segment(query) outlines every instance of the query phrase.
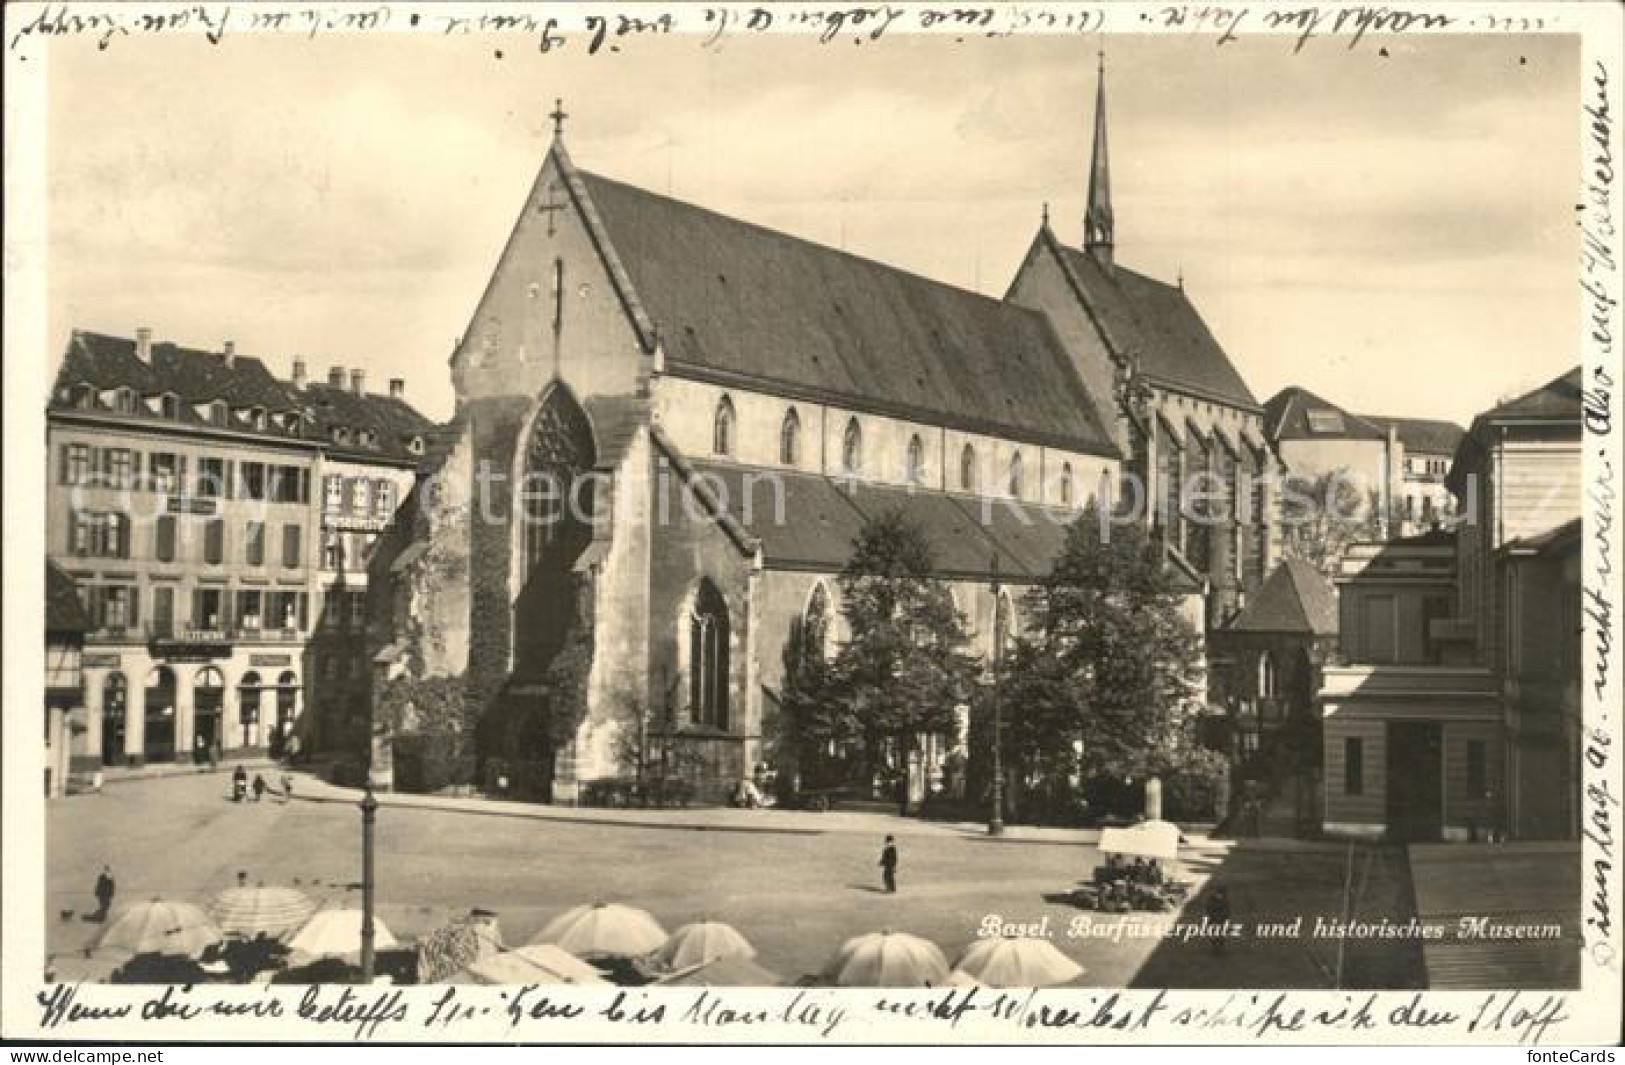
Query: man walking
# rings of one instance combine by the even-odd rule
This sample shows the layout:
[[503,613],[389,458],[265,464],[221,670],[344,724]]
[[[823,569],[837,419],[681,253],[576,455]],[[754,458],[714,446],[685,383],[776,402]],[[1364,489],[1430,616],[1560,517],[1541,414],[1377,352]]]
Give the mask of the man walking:
[[94,888],[94,894],[98,904],[98,908],[91,918],[97,922],[105,922],[109,914],[115,893],[116,885],[109,866],[104,866],[96,880]]
[[878,864],[882,870],[884,889],[886,893],[896,893],[896,871],[898,863],[898,854],[893,835],[886,835],[883,850]]

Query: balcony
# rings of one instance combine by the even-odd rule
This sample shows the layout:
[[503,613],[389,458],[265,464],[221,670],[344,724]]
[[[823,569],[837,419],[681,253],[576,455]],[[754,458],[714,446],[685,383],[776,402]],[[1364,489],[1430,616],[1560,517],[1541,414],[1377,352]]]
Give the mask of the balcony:
[[[303,634],[297,625],[283,628],[266,628],[256,625],[224,625],[206,626],[184,625],[171,622],[156,622],[147,624],[144,630],[146,642],[175,644],[280,643],[300,640]],[[131,629],[124,638],[133,638],[135,632]]]

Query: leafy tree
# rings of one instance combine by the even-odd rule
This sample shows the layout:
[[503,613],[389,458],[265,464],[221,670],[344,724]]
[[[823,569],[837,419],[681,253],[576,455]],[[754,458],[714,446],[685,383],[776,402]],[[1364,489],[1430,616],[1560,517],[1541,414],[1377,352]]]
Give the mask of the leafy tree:
[[1328,578],[1334,577],[1349,546],[1354,542],[1378,539],[1382,533],[1379,493],[1374,489],[1362,491],[1359,481],[1348,468],[1340,468],[1317,478],[1294,475],[1287,479],[1282,497],[1283,550],[1286,556],[1307,561]]
[[894,511],[868,521],[860,532],[841,578],[843,613],[853,637],[826,667],[820,654],[802,653],[786,690],[786,707],[797,735],[797,750],[805,756],[827,747],[829,742],[858,749],[858,764],[846,767],[861,780],[873,779],[889,752],[909,749],[919,736],[951,729],[954,708],[969,687],[974,661],[964,653],[967,631],[946,585],[933,577],[934,555],[924,530]]
[[1195,757],[1186,714],[1199,689],[1199,637],[1181,611],[1181,598],[1150,539],[1139,525],[1113,525],[1103,535],[1098,511],[1092,502],[1071,526],[1051,574],[1027,594],[1026,626],[1004,658],[1000,681],[1005,720],[1003,750],[1019,774],[1055,781],[1071,776],[1127,778],[1177,772]]

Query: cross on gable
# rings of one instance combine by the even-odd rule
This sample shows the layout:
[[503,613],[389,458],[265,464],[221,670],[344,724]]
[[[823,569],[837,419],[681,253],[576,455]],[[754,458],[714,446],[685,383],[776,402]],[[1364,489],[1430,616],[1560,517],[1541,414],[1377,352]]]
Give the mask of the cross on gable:
[[553,120],[555,137],[562,136],[564,120],[569,116],[562,108],[562,98],[556,98],[555,103],[555,109],[551,112],[549,117]]
[[568,200],[561,196],[561,190],[556,182],[550,182],[544,200],[537,205],[537,210],[547,215],[548,227],[548,237],[555,236],[555,214],[565,209],[568,205]]

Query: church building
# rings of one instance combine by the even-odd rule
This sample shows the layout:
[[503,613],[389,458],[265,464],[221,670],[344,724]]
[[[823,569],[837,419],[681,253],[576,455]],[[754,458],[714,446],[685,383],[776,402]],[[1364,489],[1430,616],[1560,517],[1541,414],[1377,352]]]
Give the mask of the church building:
[[[1021,590],[1048,573],[1072,517],[1090,500],[1116,492],[1127,425],[1153,424],[1113,392],[1111,369],[1128,356],[1082,346],[1074,319],[1031,301],[994,299],[577,169],[565,147],[560,108],[550,148],[451,361],[458,413],[429,449],[416,486],[370,559],[375,779],[388,783],[390,737],[420,728],[431,707],[460,702],[463,728],[476,732],[487,777],[494,752],[524,752],[531,764],[502,769],[496,788],[559,802],[580,801],[594,782],[631,775],[626,756],[660,735],[679,735],[696,760],[689,771],[701,800],[720,798],[767,757],[792,634],[804,633],[829,655],[842,638],[840,573],[866,520],[898,511],[924,530],[980,653],[991,648],[995,615],[1020,625]],[[1179,429],[1178,448],[1241,454],[1256,441],[1252,398],[1181,295],[1123,271],[1111,274],[1108,264],[1091,266],[1091,283],[1122,287],[1180,313],[1179,342],[1199,346],[1206,389],[1157,375],[1162,355],[1146,350],[1143,362]],[[917,751],[911,787],[930,777],[941,749]],[[1045,228],[1033,255],[1073,263]],[[1111,333],[1144,326],[1133,309]],[[1155,434],[1138,451],[1141,463],[1158,455]]]

